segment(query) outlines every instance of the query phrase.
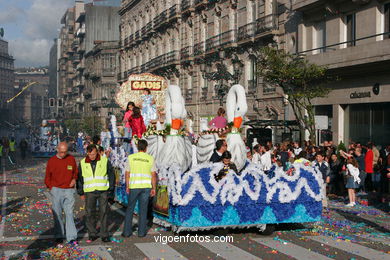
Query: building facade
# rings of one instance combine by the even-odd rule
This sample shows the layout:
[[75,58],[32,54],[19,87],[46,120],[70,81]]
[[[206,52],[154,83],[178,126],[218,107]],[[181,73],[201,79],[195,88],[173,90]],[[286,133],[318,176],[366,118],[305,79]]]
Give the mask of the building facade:
[[[84,116],[86,112],[90,110],[89,104],[92,97],[93,89],[89,89],[86,85],[86,77],[84,74],[87,66],[86,55],[93,56],[96,51],[95,45],[104,42],[119,41],[119,12],[118,1],[109,1],[86,3],[81,0],[76,0],[75,5],[66,12],[62,21],[63,27],[59,38],[65,38],[66,42],[62,43],[62,53],[59,61],[60,71],[64,76],[61,84],[66,87],[64,92],[64,118],[80,118]],[[116,83],[116,77],[112,80]]]
[[35,128],[39,127],[44,119],[50,119],[51,116],[49,112],[49,76],[47,68],[33,69],[25,69],[21,68],[16,70],[15,75],[15,80],[14,85],[18,92],[32,82],[36,82],[37,84],[32,85],[25,90],[21,95],[15,98],[14,117],[22,127],[30,127]]
[[[158,1],[124,0],[120,11],[121,19],[120,29],[121,33],[120,71],[117,76],[119,84],[126,80],[130,74],[148,72],[167,77],[171,84],[178,84],[182,89],[188,111],[198,120],[205,117],[214,115],[224,98],[227,88],[235,82],[242,84],[247,90],[248,108],[247,119],[274,120],[287,120],[294,119],[293,112],[280,88],[268,86],[257,74],[257,48],[271,44],[288,52],[298,54],[319,65],[326,65],[332,75],[338,76],[339,80],[328,86],[332,89],[328,97],[312,100],[316,106],[316,115],[328,116],[328,129],[331,133],[330,138],[336,143],[354,141],[384,143],[390,142],[389,113],[390,92],[388,70],[390,45],[388,41],[389,37],[389,0],[315,1],[310,0],[284,1],[245,0],[241,1],[231,0],[182,0]],[[280,142],[285,130],[273,128],[273,141]],[[219,73],[225,75],[224,80],[214,80],[209,77]],[[199,120],[194,125],[199,126]]]
[[118,41],[103,41],[96,44],[92,51],[88,52],[85,56],[85,60],[86,66],[84,74],[85,80],[85,87],[91,97],[85,100],[80,100],[80,102],[84,102],[86,110],[84,111],[89,115],[94,115],[101,118],[103,124],[110,113],[118,114],[120,110],[119,106],[115,103],[114,99],[116,91],[118,85],[116,79],[119,50]]
[[[256,62],[256,51],[258,47],[273,44],[283,48],[286,15],[284,1],[262,0],[227,1],[186,0],[156,1],[124,0],[120,11],[121,19],[121,48],[119,82],[125,81],[129,75],[135,73],[148,72],[167,77],[171,84],[178,84],[181,88],[186,101],[187,109],[196,120],[195,125],[198,131],[199,119],[203,117],[215,116],[221,101],[225,99],[223,95],[232,84],[238,82],[246,88],[248,99],[249,110],[247,114],[248,119],[281,120],[290,119],[291,115],[285,107],[283,93],[276,88],[263,83],[257,75]],[[218,80],[210,80],[210,75],[218,71],[218,67],[226,76]],[[274,135],[275,142],[281,138],[281,133],[275,128]]]
[[7,100],[11,98],[14,94],[14,61],[13,57],[9,55],[8,48],[8,42],[0,37],[0,124],[2,128],[7,127],[8,123],[14,122],[12,112],[13,114],[13,103],[7,103]]
[[295,1],[293,9],[300,18],[297,30],[293,31],[286,36],[290,39],[298,39],[297,50],[289,48],[292,52],[296,51],[314,63],[328,66],[330,73],[338,76],[339,80],[329,86],[332,90],[327,97],[314,100],[317,115],[326,115],[329,119],[329,129],[333,134],[333,140],[336,144],[342,141],[347,143],[352,141],[365,143],[371,141],[383,145],[390,143],[390,76],[389,72],[390,64],[390,1],[370,1],[335,1],[331,3],[327,1]]

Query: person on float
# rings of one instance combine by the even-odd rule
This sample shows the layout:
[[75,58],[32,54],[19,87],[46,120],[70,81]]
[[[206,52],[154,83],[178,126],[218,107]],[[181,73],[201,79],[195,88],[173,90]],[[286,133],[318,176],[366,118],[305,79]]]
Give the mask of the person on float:
[[229,170],[233,170],[235,173],[239,175],[237,168],[235,164],[231,162],[232,155],[231,154],[229,151],[224,151],[221,157],[222,159],[223,167],[219,172],[219,173],[214,176],[216,181],[219,181],[226,176],[229,172]]
[[225,113],[226,113],[224,108],[220,107],[217,112],[217,116],[212,119],[208,124],[211,128],[225,128],[227,124],[227,119],[225,117]]
[[216,145],[215,143],[216,148],[213,153],[210,159],[210,162],[216,163],[221,161],[222,159],[222,155],[226,150],[227,152],[227,142],[223,139],[219,139],[218,141],[217,139]]
[[263,167],[263,171],[267,174],[270,169],[271,169],[272,165],[272,157],[271,152],[268,146],[262,146],[261,149],[262,149],[262,153],[260,158],[261,164]]
[[128,102],[124,116],[123,121],[125,130],[124,131],[124,135],[125,141],[124,148],[127,153],[131,152],[130,151],[130,140],[132,136],[132,131],[130,123],[130,121],[129,121],[133,113],[133,110],[135,106],[134,102]]
[[261,155],[262,155],[261,153],[262,147],[259,143],[255,144],[253,148],[252,163],[260,164],[261,162]]
[[113,198],[115,185],[115,177],[112,165],[109,160],[105,157],[100,156],[97,146],[94,144],[90,144],[87,148],[87,156],[83,159],[80,162],[78,170],[77,191],[83,201],[85,199],[86,219],[86,225],[89,236],[89,240],[93,241],[98,238],[98,232],[96,228],[97,219],[96,218],[96,211],[97,203],[98,201],[100,226],[100,236],[103,242],[110,242],[107,219],[108,219],[108,204],[109,198]]
[[157,111],[155,102],[154,97],[151,93],[150,89],[146,88],[143,91],[143,95],[141,96],[142,100],[142,115],[144,119],[145,126],[147,127],[151,121],[156,120],[157,118]]
[[137,201],[139,206],[138,219],[138,237],[145,237],[147,234],[147,222],[149,198],[156,196],[156,182],[157,184],[156,169],[154,158],[147,153],[148,142],[142,139],[138,141],[137,147],[139,152],[128,156],[128,163],[125,172],[126,192],[128,195],[128,204],[126,212],[124,227],[122,237],[131,237],[133,232],[133,227],[132,225],[134,209]]
[[132,137],[136,136],[139,138],[141,138],[143,134],[146,130],[146,126],[145,125],[143,116],[141,115],[141,111],[139,107],[134,107],[132,116],[129,119],[129,121],[132,133]]

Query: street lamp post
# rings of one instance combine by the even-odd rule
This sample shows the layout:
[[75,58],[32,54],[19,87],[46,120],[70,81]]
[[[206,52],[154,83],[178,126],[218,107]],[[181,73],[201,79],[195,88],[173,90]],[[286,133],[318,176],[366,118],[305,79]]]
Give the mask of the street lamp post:
[[215,81],[218,83],[214,87],[215,92],[217,97],[220,101],[220,105],[223,106],[223,100],[229,90],[229,86],[223,82],[227,81],[228,84],[230,80],[231,81],[236,84],[239,82],[240,77],[242,73],[242,69],[243,65],[236,54],[231,61],[233,65],[233,75],[227,70],[226,65],[222,62],[225,58],[226,54],[223,49],[219,51],[219,55],[220,61],[216,63],[217,71],[213,72],[208,72],[207,68],[209,65],[204,62],[200,64],[200,69],[202,73],[202,77],[207,80]]

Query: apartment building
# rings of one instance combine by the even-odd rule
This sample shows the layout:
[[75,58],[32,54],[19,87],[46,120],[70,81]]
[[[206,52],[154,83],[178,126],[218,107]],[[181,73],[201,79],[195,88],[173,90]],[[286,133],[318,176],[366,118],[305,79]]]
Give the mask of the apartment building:
[[333,75],[337,75],[340,79],[329,86],[332,90],[328,97],[314,100],[317,115],[326,115],[329,119],[329,128],[333,133],[333,142],[341,142],[359,141],[364,143],[370,141],[383,145],[390,143],[390,76],[389,72],[390,64],[390,0],[380,1],[361,0],[345,1],[295,1],[293,9],[299,17],[297,30],[286,34],[287,43],[297,39],[296,50],[292,47],[286,47],[292,52],[297,52],[305,56],[310,61],[320,65],[327,65]]
[[15,70],[15,79],[14,84],[17,93],[24,87],[33,82],[37,84],[32,85],[13,101],[14,107],[13,115],[18,124],[24,127],[31,127],[36,128],[40,126],[43,119],[50,119],[49,108],[49,76],[47,68],[28,69],[24,68],[20,68]]
[[[64,118],[80,118],[84,116],[86,111],[91,111],[89,99],[92,97],[93,89],[89,89],[92,85],[86,85],[86,78],[85,73],[88,61],[93,61],[93,59],[86,60],[86,56],[93,56],[96,51],[95,45],[104,42],[119,41],[119,1],[98,1],[85,4],[83,0],[76,0],[75,5],[66,12],[62,20],[63,27],[60,34],[61,50],[63,50],[59,63],[59,81],[64,97]],[[115,76],[112,83],[117,84]]]
[[[256,47],[272,44],[283,46],[286,14],[283,1],[265,0],[245,0],[241,1],[231,0],[180,0],[158,1],[124,0],[120,11],[121,19],[120,29],[121,33],[121,45],[119,83],[125,81],[130,74],[145,72],[150,72],[167,78],[171,84],[178,84],[181,88],[186,101],[188,111],[197,119],[214,116],[220,104],[226,97],[224,95],[233,83],[238,82],[246,87],[249,105],[248,119],[281,120],[290,119],[291,115],[285,107],[283,94],[280,90],[263,83],[256,73]],[[212,75],[218,73],[225,75],[216,80],[211,79]],[[199,127],[199,120],[194,124]],[[281,132],[276,135],[281,138]]]
[[7,100],[14,95],[14,61],[13,57],[9,54],[8,47],[8,42],[6,41],[0,36],[0,123],[3,128],[4,121],[13,121],[12,111],[13,109],[13,103],[7,103]]
[[86,114],[101,117],[103,124],[109,113],[116,114],[120,112],[119,106],[115,103],[114,98],[118,84],[116,80],[117,69],[119,50],[118,41],[101,41],[103,42],[96,43],[93,49],[85,55],[85,59],[86,67],[84,73],[86,90],[83,95],[89,99],[84,98],[77,101],[85,104],[85,110]]

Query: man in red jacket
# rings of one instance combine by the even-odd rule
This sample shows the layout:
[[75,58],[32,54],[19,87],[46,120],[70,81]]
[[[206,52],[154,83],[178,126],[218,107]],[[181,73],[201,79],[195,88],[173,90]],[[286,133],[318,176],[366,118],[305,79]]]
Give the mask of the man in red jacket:
[[57,154],[49,159],[46,169],[45,183],[52,196],[52,208],[54,220],[54,226],[56,242],[61,243],[64,236],[64,224],[62,218],[63,211],[65,215],[65,224],[66,222],[65,231],[67,242],[74,244],[77,243],[77,232],[74,221],[74,204],[75,186],[78,174],[78,170],[75,159],[72,155],[67,155],[68,149],[67,143],[61,142],[57,147]]
[[367,151],[365,155],[365,171],[367,174],[366,183],[366,191],[368,192],[372,191],[373,186],[372,183],[372,175],[374,171],[373,172],[374,160],[373,145],[370,141],[367,145]]

